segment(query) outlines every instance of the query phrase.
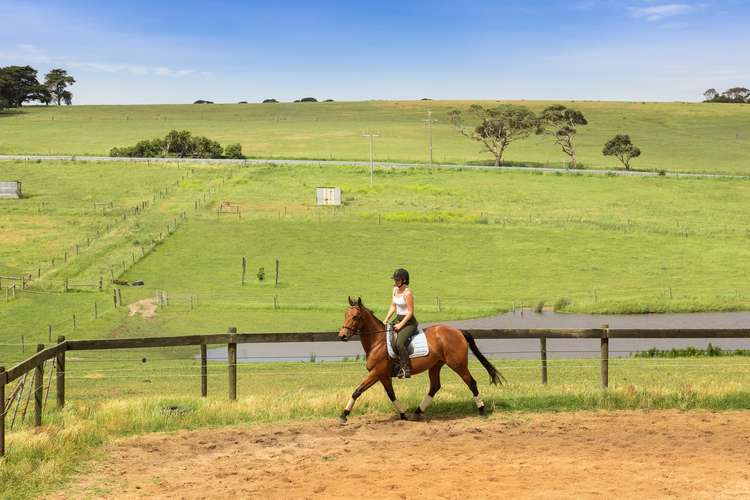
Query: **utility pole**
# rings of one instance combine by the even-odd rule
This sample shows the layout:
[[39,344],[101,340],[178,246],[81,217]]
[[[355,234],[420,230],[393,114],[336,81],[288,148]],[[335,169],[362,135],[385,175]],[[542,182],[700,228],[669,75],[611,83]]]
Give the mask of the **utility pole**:
[[428,128],[429,142],[429,165],[431,168],[433,161],[433,147],[432,126],[433,122],[438,121],[432,119],[432,111],[428,109],[428,118],[425,120],[423,120],[426,124]]
[[369,147],[370,169],[370,186],[374,185],[373,184],[373,172],[374,168],[373,157],[373,150],[374,146],[373,142],[375,137],[379,137],[379,134],[367,133],[369,134],[363,134],[363,137],[369,137]]

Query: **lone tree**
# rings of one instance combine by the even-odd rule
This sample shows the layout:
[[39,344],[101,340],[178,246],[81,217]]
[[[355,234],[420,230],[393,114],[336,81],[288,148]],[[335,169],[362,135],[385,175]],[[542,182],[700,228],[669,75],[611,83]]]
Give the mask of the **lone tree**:
[[66,105],[70,105],[72,102],[72,93],[66,88],[70,85],[74,84],[75,80],[72,76],[68,75],[66,70],[58,68],[52,70],[46,74],[44,83],[53,101],[54,99],[59,107],[63,101]]
[[462,111],[456,109],[449,111],[449,118],[458,131],[465,136],[482,143],[485,149],[495,156],[495,166],[501,166],[503,162],[503,154],[512,142],[527,137],[538,128],[538,120],[532,111],[522,106],[508,105],[486,108],[476,104],[469,107],[468,113],[478,118],[480,122],[476,127],[470,128],[464,125]]
[[536,133],[545,133],[552,136],[556,144],[560,146],[563,152],[571,158],[571,168],[577,169],[577,160],[574,142],[574,138],[577,132],[576,126],[586,126],[588,123],[581,111],[568,108],[562,105],[553,105],[543,110],[539,117],[539,127]]
[[623,164],[626,170],[630,170],[630,159],[641,156],[641,150],[632,144],[630,137],[627,135],[618,134],[608,141],[605,145],[602,151],[604,156],[616,156]]

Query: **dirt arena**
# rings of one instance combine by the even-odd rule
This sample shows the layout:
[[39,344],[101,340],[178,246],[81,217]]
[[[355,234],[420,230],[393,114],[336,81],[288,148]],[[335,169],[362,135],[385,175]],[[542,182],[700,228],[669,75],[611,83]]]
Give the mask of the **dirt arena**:
[[354,416],[346,427],[330,421],[292,425],[203,430],[150,435],[122,440],[107,449],[107,458],[76,479],[54,498],[104,497],[109,498],[336,498],[575,498],[750,498],[750,412],[655,411],[651,412],[598,412],[519,414],[497,414],[486,420],[470,417],[412,422]]

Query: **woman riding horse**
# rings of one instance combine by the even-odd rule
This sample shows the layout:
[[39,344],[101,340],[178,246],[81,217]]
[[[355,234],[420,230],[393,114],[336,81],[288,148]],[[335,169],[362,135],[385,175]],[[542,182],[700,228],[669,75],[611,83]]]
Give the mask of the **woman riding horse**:
[[[414,418],[419,420],[440,388],[440,370],[445,363],[460,376],[470,389],[480,415],[485,416],[485,406],[479,395],[477,383],[468,370],[468,353],[469,349],[489,373],[492,385],[504,381],[503,377],[479,350],[473,337],[468,333],[446,325],[434,325],[425,330],[429,350],[428,355],[412,359],[411,373],[415,374],[425,371],[429,372],[430,388],[428,393],[414,412]],[[366,357],[367,376],[355,390],[340,417],[340,423],[345,424],[357,398],[365,391],[378,382],[382,384],[390,400],[398,412],[401,419],[406,419],[406,410],[396,397],[392,383],[392,361],[387,351],[385,332],[385,324],[363,305],[360,297],[355,301],[350,298],[343,325],[338,336],[344,342],[354,335],[359,335]]]
[[397,334],[395,345],[395,349],[399,356],[400,360],[400,370],[398,374],[398,378],[410,378],[410,363],[407,345],[412,336],[417,333],[418,327],[418,323],[414,314],[414,301],[412,292],[409,286],[410,279],[408,271],[402,268],[398,268],[393,274],[394,286],[392,292],[392,300],[391,305],[385,317],[384,323],[388,324],[389,320],[395,311],[396,314],[395,321],[392,325],[394,330]]

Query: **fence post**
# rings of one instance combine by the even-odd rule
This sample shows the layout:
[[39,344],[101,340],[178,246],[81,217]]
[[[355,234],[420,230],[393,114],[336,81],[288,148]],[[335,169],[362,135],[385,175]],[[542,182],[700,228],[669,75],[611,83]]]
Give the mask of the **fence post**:
[[546,385],[548,381],[547,355],[547,339],[544,337],[540,337],[540,345],[541,367],[541,372],[542,384]]
[[0,366],[0,426],[0,457],[5,456],[5,386],[5,367]]
[[207,397],[207,347],[205,343],[200,345],[201,366],[200,370],[201,378],[201,397]]
[[[34,420],[34,425],[39,428],[42,424],[43,391],[43,376],[44,378],[43,367],[44,363],[42,362],[35,367],[34,382],[34,405],[35,409]],[[44,349],[44,344],[37,344],[37,353]]]
[[[237,381],[237,345],[234,341],[234,337],[232,336],[228,345],[228,372],[229,394],[229,400],[236,400],[237,396],[237,389],[236,385]],[[229,327],[228,333],[232,334],[237,333],[237,327]]]
[[275,264],[275,285],[278,285],[279,283],[279,259],[276,259]]
[[242,257],[242,272],[241,285],[243,286],[245,285],[246,269],[247,261],[246,257]]
[[608,369],[609,347],[609,340],[608,336],[609,330],[609,324],[602,324],[602,331],[603,329],[601,340],[601,384],[604,389],[608,388]]
[[[62,409],[65,404],[65,349],[56,355],[56,383],[57,389],[56,393],[57,395],[57,408]],[[57,339],[57,343],[60,344],[65,342],[65,337],[60,335]]]

